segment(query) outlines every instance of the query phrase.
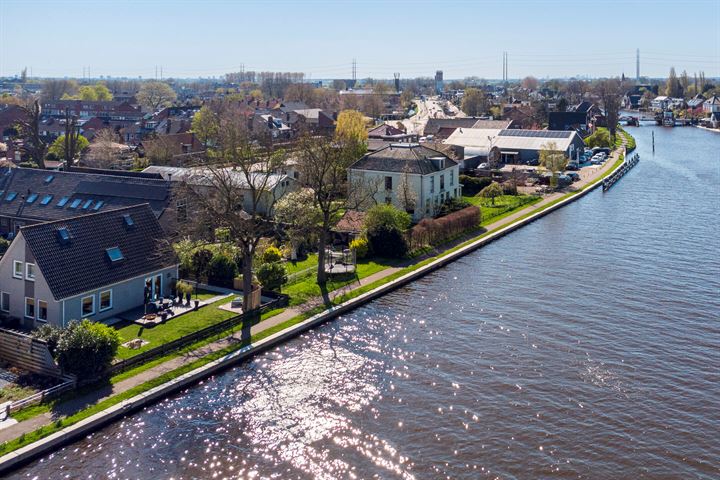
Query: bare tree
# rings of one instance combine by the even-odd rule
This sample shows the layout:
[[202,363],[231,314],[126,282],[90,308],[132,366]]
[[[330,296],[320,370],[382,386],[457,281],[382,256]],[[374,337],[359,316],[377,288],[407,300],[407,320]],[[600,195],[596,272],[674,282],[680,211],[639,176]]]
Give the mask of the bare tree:
[[271,145],[259,143],[253,139],[240,111],[226,109],[218,117],[217,137],[212,143],[214,147],[208,153],[208,162],[202,170],[203,181],[199,184],[190,180],[185,183],[188,192],[200,209],[197,221],[189,223],[194,234],[206,238],[218,229],[225,229],[242,256],[243,290],[243,310],[248,311],[256,307],[252,302],[253,257],[261,239],[274,233],[274,224],[263,212],[270,212],[276,199],[271,192],[278,177],[274,172],[284,163],[285,151],[273,149]]
[[112,130],[107,128],[96,132],[93,141],[89,147],[89,151],[85,158],[86,164],[96,168],[108,168],[112,166],[118,158],[122,146],[117,143],[118,137]]
[[408,213],[414,212],[417,202],[417,195],[411,183],[409,162],[405,162],[398,186],[398,198],[401,208]]
[[65,169],[69,172],[72,168],[78,147],[78,137],[80,136],[79,127],[77,124],[77,116],[71,115],[67,107],[65,110],[65,124],[64,147]]
[[45,169],[45,156],[48,150],[48,144],[40,133],[40,129],[41,109],[39,101],[37,99],[32,102],[23,106],[22,108],[25,114],[26,119],[17,122],[21,136],[24,139],[23,150],[39,168]]
[[619,115],[619,111],[621,106],[624,92],[620,79],[614,78],[602,80],[596,84],[595,93],[599,96],[604,109],[608,128],[613,139],[615,137]]
[[359,179],[348,181],[347,168],[357,160],[358,145],[350,138],[337,138],[333,140],[306,136],[299,141],[299,161],[303,186],[313,192],[313,202],[320,212],[320,222],[318,230],[318,257],[317,284],[324,285],[327,281],[327,275],[325,271],[325,255],[331,229],[337,221],[341,212],[350,209],[355,209],[366,203],[373,197],[377,187]]

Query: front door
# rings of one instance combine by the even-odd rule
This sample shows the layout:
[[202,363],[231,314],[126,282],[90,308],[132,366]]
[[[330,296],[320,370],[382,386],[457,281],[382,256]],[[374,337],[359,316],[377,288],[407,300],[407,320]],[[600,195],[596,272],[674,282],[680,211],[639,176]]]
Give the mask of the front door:
[[162,275],[157,275],[153,277],[149,277],[145,279],[145,303],[152,301],[158,300],[162,295]]

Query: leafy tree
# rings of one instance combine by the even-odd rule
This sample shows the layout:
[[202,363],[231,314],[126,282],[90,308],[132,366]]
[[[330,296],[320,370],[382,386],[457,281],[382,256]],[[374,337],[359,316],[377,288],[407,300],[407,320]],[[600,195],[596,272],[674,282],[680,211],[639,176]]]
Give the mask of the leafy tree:
[[550,182],[553,188],[557,186],[557,178],[558,172],[562,171],[567,167],[568,160],[564,153],[558,149],[557,144],[554,142],[550,141],[541,146],[539,154],[540,157],[539,162],[541,166],[552,173],[552,176]]
[[409,214],[389,204],[380,204],[374,206],[368,210],[364,222],[364,229],[369,232],[385,227],[398,230],[403,233],[411,225],[411,218]]
[[193,117],[191,125],[191,130],[206,148],[208,145],[208,141],[209,141],[217,136],[218,122],[217,114],[209,107],[206,105],[197,111]]
[[142,84],[136,97],[139,103],[149,110],[154,112],[160,109],[171,105],[177,98],[175,91],[166,83],[158,81],[150,81]]
[[358,159],[366,151],[368,135],[366,128],[365,123],[362,113],[356,110],[344,110],[339,113],[335,133],[336,138],[350,144],[354,144],[358,146],[358,150],[356,153]]
[[532,76],[526,76],[521,82],[521,86],[526,89],[529,90],[537,90],[537,89],[539,85],[538,79]]
[[76,80],[70,79],[49,79],[44,81],[43,80],[41,92],[43,100],[56,100],[66,96],[72,96],[76,94],[79,88]]
[[682,88],[675,71],[674,67],[671,67],[668,79],[667,77],[665,92],[667,96],[672,97],[682,97]]
[[[66,154],[65,135],[60,135],[51,145],[48,150],[48,154],[49,153],[56,155],[58,159],[65,160],[69,160],[65,158]],[[75,144],[75,150],[77,156],[79,154],[89,146],[89,142],[83,135],[78,135]]]
[[610,136],[614,138],[616,132],[618,121],[620,108],[625,91],[622,84],[618,78],[611,78],[602,80],[596,84],[595,93],[599,96],[605,112],[608,127],[610,131]]
[[282,258],[282,252],[276,247],[272,245],[265,249],[262,255],[262,263],[270,263],[279,262]]
[[613,144],[611,140],[610,135],[608,130],[603,128],[603,129],[598,128],[595,132],[586,138],[585,141],[586,145],[591,148],[599,147],[610,148]]
[[113,99],[113,95],[104,83],[98,83],[94,85],[84,85],[77,88],[77,93],[72,93],[69,91],[63,93],[60,99],[67,100],[100,101],[110,101]]
[[193,253],[191,263],[191,269],[196,282],[200,283],[203,277],[207,276],[209,272],[209,267],[210,263],[213,258],[213,255],[211,251],[207,249],[198,249]]
[[110,365],[117,352],[121,340],[116,330],[106,325],[86,320],[80,322],[72,320],[61,333],[57,341],[56,352],[56,359],[63,370],[82,376],[91,376],[104,372]]
[[492,182],[491,184],[484,188],[480,192],[480,196],[484,198],[490,198],[492,205],[495,205],[495,198],[499,196],[503,195],[503,190],[500,184],[496,182]]
[[461,104],[461,108],[464,113],[470,116],[476,116],[484,114],[488,108],[488,103],[486,95],[482,90],[474,88],[468,88],[465,92]]
[[262,286],[270,290],[277,291],[280,289],[283,284],[287,282],[287,272],[285,266],[280,262],[268,262],[260,266],[257,272],[257,277]]

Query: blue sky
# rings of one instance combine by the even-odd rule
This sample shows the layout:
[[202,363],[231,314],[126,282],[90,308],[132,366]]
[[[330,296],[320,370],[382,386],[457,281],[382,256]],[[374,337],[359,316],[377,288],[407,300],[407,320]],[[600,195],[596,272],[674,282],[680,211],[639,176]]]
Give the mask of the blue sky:
[[502,52],[508,51],[510,78],[529,76],[546,77],[635,75],[635,48],[641,50],[641,75],[666,76],[670,66],[690,74],[703,69],[708,77],[720,77],[720,0],[601,1],[524,0],[488,1],[450,0],[444,2],[425,0],[304,1],[156,0],[0,0],[0,76],[15,75],[25,66],[36,76],[82,76],[86,67],[94,78],[101,75],[151,78],[161,65],[165,77],[211,77],[238,70],[243,63],[246,70],[301,71],[313,78],[350,78],[352,58],[357,58],[358,77],[392,78],[393,71],[404,77],[429,76],[441,68],[448,79],[473,75],[485,78],[501,78]]

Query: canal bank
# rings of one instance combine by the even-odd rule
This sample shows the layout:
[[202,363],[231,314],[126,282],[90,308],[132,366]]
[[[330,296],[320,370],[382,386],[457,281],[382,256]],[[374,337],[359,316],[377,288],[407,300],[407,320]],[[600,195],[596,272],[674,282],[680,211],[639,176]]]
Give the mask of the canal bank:
[[[556,194],[531,207],[529,211],[522,211],[503,219],[508,224],[486,232],[477,239],[467,241],[436,257],[395,272],[386,277],[338,297],[340,304],[305,319],[301,319],[281,331],[202,366],[101,411],[79,421],[38,441],[20,448],[0,458],[0,472],[9,471],[35,458],[89,433],[112,421],[131,413],[236,363],[284,342],[304,332],[412,282],[560,208],[587,194],[602,184],[601,180],[621,168],[622,164],[617,162],[617,152],[602,169],[597,170],[597,176],[586,180],[580,190],[564,194]],[[284,325],[276,320],[277,327]],[[292,314],[283,312],[285,316]]]

